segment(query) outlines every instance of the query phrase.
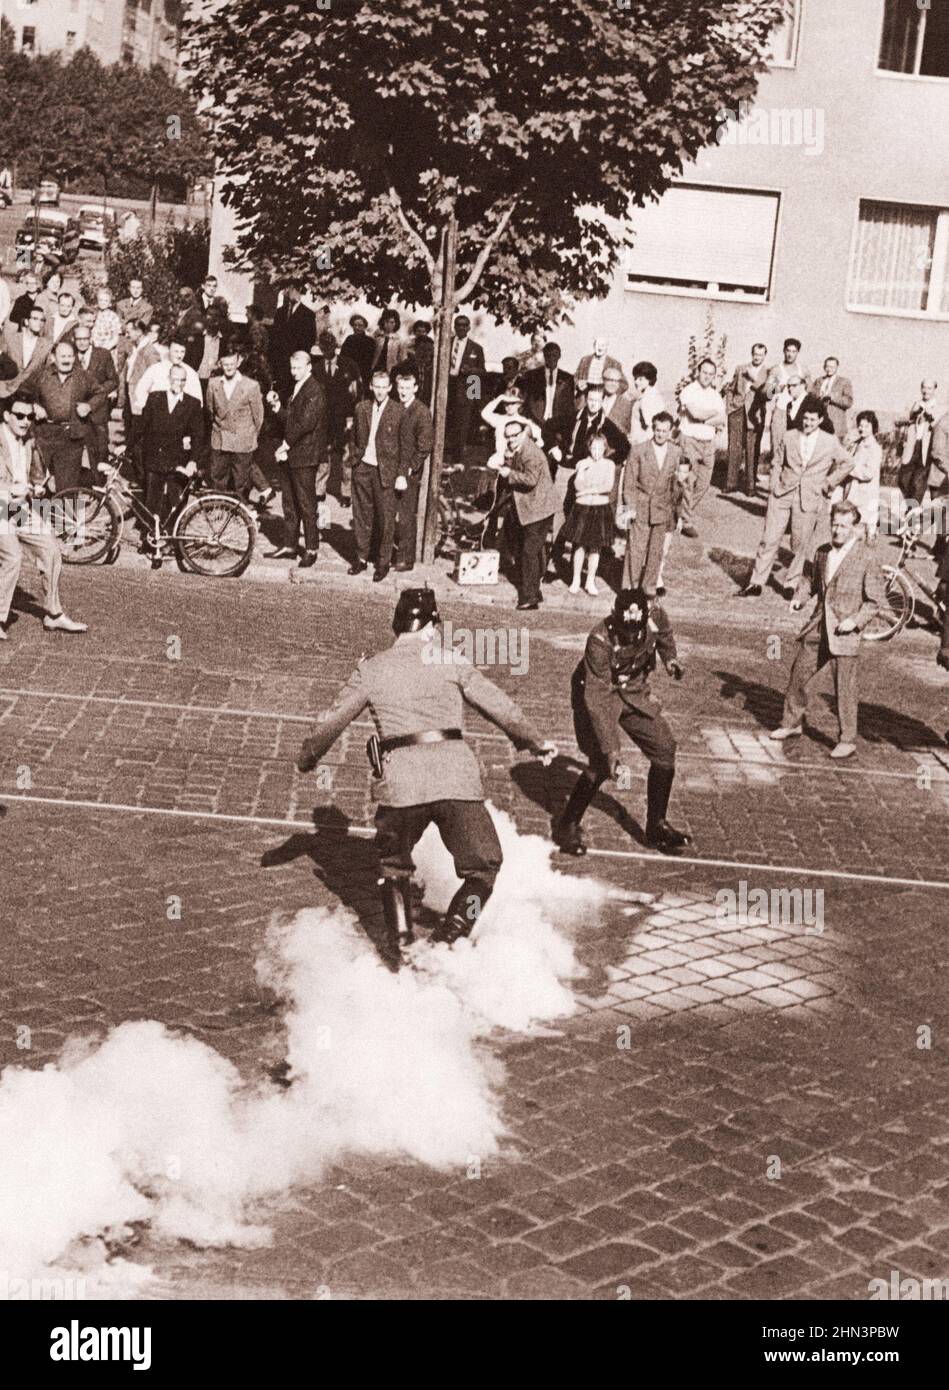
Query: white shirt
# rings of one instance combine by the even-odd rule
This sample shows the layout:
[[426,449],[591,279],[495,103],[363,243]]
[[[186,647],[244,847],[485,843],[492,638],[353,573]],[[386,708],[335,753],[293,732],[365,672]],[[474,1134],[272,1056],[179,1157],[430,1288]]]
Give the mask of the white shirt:
[[793,376],[804,380],[807,375],[796,360],[792,365],[783,361],[773,370],[773,375],[778,384],[779,388],[774,398],[774,409],[786,409],[792,400],[787,384],[788,380]]
[[464,338],[455,338],[452,349],[450,375],[458,375],[462,359],[468,339],[467,336]]
[[602,381],[605,364],[605,357],[600,357],[592,356],[586,374],[586,380],[588,384],[591,382],[598,383]]
[[545,393],[544,420],[548,420],[552,418],[553,414],[557,375],[557,368],[553,372],[545,370],[545,378],[546,382]]
[[821,379],[820,390],[820,397],[823,399],[830,395],[838,374],[830,377],[826,376]]
[[629,437],[632,443],[642,443],[652,438],[651,422],[656,413],[665,408],[662,396],[657,387],[648,386],[639,400],[634,403],[631,419]]
[[381,417],[387,401],[380,403],[373,399],[370,433],[362,461],[372,466],[379,467],[375,449],[375,440]]
[[812,458],[820,431],[818,428],[808,435],[801,432],[800,439],[800,450],[802,458],[805,464],[809,464]]
[[181,403],[184,397],[184,393],[179,394],[174,392],[169,389],[166,393],[169,413],[171,413],[177,405]]
[[222,379],[223,390],[228,400],[232,398],[235,389],[241,376],[239,370],[230,378],[223,376]]
[[857,537],[853,535],[840,549],[831,545],[826,564],[826,578],[828,586],[834,577],[841,564],[855,544]]
[[39,343],[39,339],[31,330],[24,326],[21,334],[23,349],[23,361],[24,367],[30,363]]
[[[169,375],[172,364],[168,358],[148,366],[136,386],[132,402],[132,414],[141,415],[148,396],[153,390],[168,391]],[[186,364],[180,364],[186,374],[185,393],[203,404],[203,398],[200,381],[195,370]]]
[[307,375],[296,381],[290,399],[295,399],[304,384],[310,377],[311,373],[309,371]]
[[66,331],[70,324],[74,322],[73,316],[63,317],[57,313],[52,319],[50,334],[53,342],[55,343],[61,334]]
[[668,443],[660,446],[653,442],[653,448],[660,470],[664,465],[668,449]]
[[679,419],[680,434],[685,437],[703,441],[714,440],[718,428],[706,419],[694,419],[690,412],[703,415],[712,410],[717,415],[725,416],[725,404],[721,394],[712,386],[702,387],[696,379],[683,389],[680,398],[681,409]]

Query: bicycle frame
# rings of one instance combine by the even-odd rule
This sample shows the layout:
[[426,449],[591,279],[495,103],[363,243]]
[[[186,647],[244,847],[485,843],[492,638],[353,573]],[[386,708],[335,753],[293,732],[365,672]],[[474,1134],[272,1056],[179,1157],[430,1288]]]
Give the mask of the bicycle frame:
[[[136,519],[147,529],[152,540],[158,543],[171,542],[174,538],[173,534],[175,522],[194,492],[197,475],[190,475],[182,489],[181,496],[168,518],[169,531],[161,531],[159,515],[146,506],[142,496],[143,489],[139,485],[123,475],[122,470],[127,456],[112,455],[118,461],[110,469],[104,484],[93,485],[92,491],[107,496],[111,495],[119,500],[126,496]],[[125,494],[117,483],[121,477],[129,490]]]

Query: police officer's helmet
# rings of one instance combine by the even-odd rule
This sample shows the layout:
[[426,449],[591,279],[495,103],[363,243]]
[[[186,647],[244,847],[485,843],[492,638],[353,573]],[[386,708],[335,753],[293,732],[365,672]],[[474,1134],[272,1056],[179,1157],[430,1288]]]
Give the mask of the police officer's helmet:
[[629,643],[642,638],[645,634],[649,616],[649,598],[641,587],[622,589],[617,593],[612,614],[612,624],[614,631],[621,641]]
[[431,623],[437,624],[440,620],[435,593],[426,587],[405,589],[400,595],[396,607],[393,620],[393,629],[396,634],[418,631]]

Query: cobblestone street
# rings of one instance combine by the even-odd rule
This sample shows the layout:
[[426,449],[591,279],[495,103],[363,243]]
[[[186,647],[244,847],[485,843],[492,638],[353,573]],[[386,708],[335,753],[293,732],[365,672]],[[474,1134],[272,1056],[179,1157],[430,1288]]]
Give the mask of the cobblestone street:
[[[669,603],[688,677],[681,685],[656,677],[681,749],[672,815],[695,839],[681,861],[658,858],[640,842],[645,763],[635,759],[633,789],[601,797],[589,816],[590,857],[555,866],[656,897],[648,906],[613,905],[606,928],[581,929],[576,947],[585,968],[575,1015],[528,1037],[495,1033],[490,1045],[504,1063],[508,1152],[473,1178],[395,1159],[351,1160],[263,1211],[275,1234],[269,1249],[205,1251],[144,1240],[134,1257],[154,1266],[162,1296],[426,1298],[865,1299],[870,1278],[949,1276],[949,1178],[944,1051],[949,1011],[938,982],[947,968],[949,708],[931,634],[914,631],[862,653],[859,757],[840,767],[827,760],[835,729],[826,686],[812,704],[813,735],[778,747],[766,735],[779,719],[797,620],[775,597],[705,613],[682,594]],[[292,763],[310,715],[329,701],[359,656],[390,641],[391,597],[357,587],[195,581],[169,572],[69,568],[65,603],[93,627],[83,640],[45,635],[26,598],[0,658],[0,775],[4,861],[0,1063],[39,1066],[57,1056],[66,1037],[145,1017],[194,1034],[258,1079],[282,1057],[280,1023],[255,983],[253,965],[272,914],[343,901],[368,921],[376,915],[364,723],[354,726],[331,752],[332,789],[297,774]],[[530,615],[528,671],[490,671],[566,754],[550,773],[514,754],[498,730],[470,720],[492,800],[525,832],[544,833],[576,775],[568,680],[598,605]],[[715,894],[756,890],[822,890],[822,923],[753,925],[723,918]],[[515,625],[508,610],[447,600],[442,616],[467,627]],[[168,894],[182,898],[181,921],[166,918]],[[17,1050],[17,1027],[31,1029],[32,1051]]]

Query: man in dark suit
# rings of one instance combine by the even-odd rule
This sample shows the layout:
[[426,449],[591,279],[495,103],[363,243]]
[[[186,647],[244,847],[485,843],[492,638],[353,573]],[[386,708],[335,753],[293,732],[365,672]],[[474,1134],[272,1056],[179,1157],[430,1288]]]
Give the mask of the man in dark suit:
[[396,493],[395,569],[406,573],[414,567],[417,541],[417,520],[419,489],[426,462],[432,451],[434,436],[432,415],[426,404],[419,397],[419,383],[414,368],[405,364],[398,370],[396,382],[399,401],[404,411],[400,425],[400,445],[401,461],[407,486]]
[[650,441],[632,446],[626,463],[621,498],[621,515],[624,525],[629,528],[623,583],[628,588],[642,588],[649,598],[655,598],[665,538],[673,519],[676,475],[682,456],[679,446],[670,441],[674,422],[669,412],[661,411],[652,418],[653,436]]
[[102,387],[96,385],[76,363],[75,349],[70,342],[60,342],[54,350],[52,359],[33,381],[36,401],[37,439],[46,465],[53,473],[57,495],[79,486],[83,449],[86,443],[88,422],[95,406],[101,403]]
[[325,389],[312,375],[312,360],[308,350],[299,349],[290,356],[289,369],[294,385],[285,408],[280,408],[280,399],[276,392],[271,392],[268,401],[277,414],[284,439],[274,454],[279,467],[285,529],[285,544],[268,558],[292,558],[297,555],[301,522],[304,536],[304,553],[299,562],[299,568],[309,568],[317,562],[319,548],[319,508],[325,497],[329,471],[327,456],[327,410]]
[[353,528],[356,554],[348,573],[359,574],[367,568],[374,535],[379,538],[374,578],[375,583],[383,580],[390,571],[395,532],[396,492],[408,489],[406,469],[402,455],[400,427],[403,413],[403,406],[390,398],[391,381],[387,372],[376,370],[371,379],[372,399],[359,402],[356,406],[354,424],[354,463],[352,477],[353,509]]
[[77,364],[97,387],[97,396],[87,423],[87,446],[89,463],[93,471],[99,464],[107,461],[109,453],[109,421],[112,401],[118,391],[119,381],[111,353],[104,349],[92,347],[90,330],[78,324],[74,331],[72,340],[76,351]]
[[[167,389],[150,392],[144,404],[141,418],[140,443],[145,474],[145,506],[159,518],[161,529],[166,531],[169,517],[180,500],[189,466],[200,463],[204,456],[205,432],[203,413],[200,403],[185,393],[186,372],[182,364],[169,369]],[[156,545],[153,535],[143,528],[142,549],[160,559],[161,547]]]
[[571,374],[559,368],[561,351],[557,343],[549,342],[543,348],[544,366],[532,369],[523,375],[522,382],[525,398],[525,414],[541,426],[544,447],[548,452],[555,447],[563,451],[569,441],[574,418],[574,380]]
[[862,633],[886,600],[885,579],[874,547],[867,543],[857,528],[861,517],[858,508],[848,500],[835,504],[831,511],[831,543],[818,548],[810,587],[802,580],[791,606],[795,610],[802,609],[809,593],[816,598],[816,607],[799,634],[797,652],[792,668],[781,725],[770,737],[781,742],[802,733],[810,683],[826,664],[833,664],[839,739],[829,756],[844,760],[856,751],[858,704],[857,672]]
[[462,461],[470,430],[474,402],[480,399],[481,385],[485,372],[485,359],[482,347],[470,337],[470,318],[460,314],[454,321],[454,338],[451,345],[446,430],[446,457],[449,462]]
[[329,330],[320,333],[319,344],[322,356],[314,359],[314,375],[325,391],[327,403],[328,447],[331,472],[335,465],[340,468],[339,497],[344,506],[351,506],[352,475],[351,427],[356,404],[361,397],[362,381],[357,364],[338,350],[335,336]]
[[316,341],[316,320],[313,311],[301,302],[301,293],[298,286],[292,285],[286,289],[283,300],[276,310],[270,335],[270,361],[276,389],[282,398],[289,388],[291,379],[290,360],[293,353],[302,350],[308,354]]
[[501,477],[507,480],[510,488],[509,515],[505,523],[505,532],[513,528],[519,553],[516,558],[518,587],[518,610],[537,610],[542,600],[540,586],[545,566],[545,542],[558,499],[543,450],[533,441],[523,420],[513,417],[504,426],[505,454],[498,470]]
[[342,343],[340,354],[355,363],[359,372],[364,393],[368,393],[376,347],[375,339],[368,335],[368,321],[364,315],[358,313],[351,315],[350,322],[351,332]]

